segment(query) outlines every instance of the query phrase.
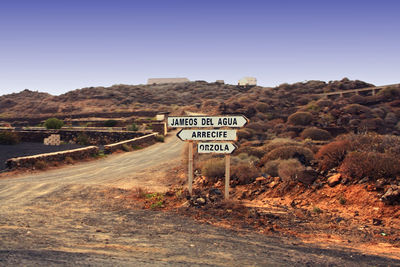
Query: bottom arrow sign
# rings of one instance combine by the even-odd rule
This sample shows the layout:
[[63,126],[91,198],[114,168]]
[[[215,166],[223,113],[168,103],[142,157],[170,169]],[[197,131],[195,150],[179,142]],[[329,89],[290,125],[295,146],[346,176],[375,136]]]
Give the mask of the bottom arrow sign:
[[201,142],[203,143],[198,143],[197,147],[198,149],[198,153],[214,153],[225,154],[229,154],[233,153],[236,149],[237,147],[233,143],[223,142],[217,142],[219,143],[211,142]]

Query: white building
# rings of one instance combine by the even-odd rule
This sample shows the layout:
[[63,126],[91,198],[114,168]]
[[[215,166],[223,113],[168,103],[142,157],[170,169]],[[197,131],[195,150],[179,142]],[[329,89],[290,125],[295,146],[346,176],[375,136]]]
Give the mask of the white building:
[[149,78],[147,84],[149,85],[156,84],[160,84],[177,83],[182,83],[189,82],[190,80],[186,78]]
[[238,83],[239,86],[256,86],[257,84],[257,79],[254,77],[245,77],[241,79],[240,79]]

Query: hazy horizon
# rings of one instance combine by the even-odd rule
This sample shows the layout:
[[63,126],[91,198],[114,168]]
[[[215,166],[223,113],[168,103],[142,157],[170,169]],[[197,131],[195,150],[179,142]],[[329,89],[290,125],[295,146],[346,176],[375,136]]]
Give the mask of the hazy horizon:
[[309,80],[339,80],[345,77],[379,85],[398,83],[400,55],[399,41],[400,21],[398,14],[400,4],[396,1],[337,1],[330,3],[319,1],[228,1],[224,0],[195,2],[178,0],[166,1],[74,1],[62,2],[44,1],[23,1],[2,3],[0,7],[0,29],[2,36],[0,44],[0,95],[21,91],[25,89],[50,93],[57,95],[76,89],[93,86],[110,86],[114,84],[146,84],[148,78],[171,77],[186,77],[191,80],[204,80],[211,83],[220,78],[231,84],[236,84],[239,79],[245,76],[256,76],[259,85],[267,87]]

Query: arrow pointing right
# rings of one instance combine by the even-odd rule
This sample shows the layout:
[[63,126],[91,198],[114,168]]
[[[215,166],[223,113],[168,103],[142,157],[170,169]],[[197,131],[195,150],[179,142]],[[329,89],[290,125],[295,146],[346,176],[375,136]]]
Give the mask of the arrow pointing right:
[[200,142],[202,143],[198,143],[197,147],[198,149],[198,153],[213,153],[226,154],[230,154],[234,152],[237,148],[237,146],[232,143],[228,142]]

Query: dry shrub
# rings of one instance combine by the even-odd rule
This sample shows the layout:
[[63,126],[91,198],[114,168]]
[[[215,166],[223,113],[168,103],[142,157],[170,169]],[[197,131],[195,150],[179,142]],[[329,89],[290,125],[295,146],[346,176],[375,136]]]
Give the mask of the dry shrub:
[[237,135],[239,140],[243,139],[247,139],[248,140],[253,136],[253,132],[249,129],[248,128],[245,128],[241,129],[237,131]]
[[236,184],[244,185],[245,184],[249,184],[255,181],[255,179],[261,175],[259,169],[252,164],[243,162],[233,166],[232,165],[231,172],[232,181],[236,182]]
[[34,168],[37,169],[42,170],[47,168],[48,166],[46,162],[42,160],[39,160],[34,163]]
[[392,178],[400,174],[400,163],[399,159],[391,155],[382,153],[372,152],[352,152],[347,155],[338,170],[343,174],[354,179],[361,179],[367,177],[371,179],[376,180],[380,178]]
[[258,159],[262,157],[265,153],[263,149],[261,147],[245,146],[244,148],[242,144],[241,147],[238,151],[238,152],[243,153],[245,153],[249,155],[250,156],[254,156],[258,158]]
[[296,159],[289,159],[287,160],[282,160],[279,162],[278,169],[278,174],[281,179],[285,182],[291,181],[295,181],[297,179],[297,175],[306,168]]
[[316,159],[319,161],[319,165],[321,170],[326,171],[339,166],[344,159],[347,153],[347,151],[351,149],[351,145],[349,141],[347,140],[339,140],[330,143],[326,145],[322,146],[316,155]]
[[0,145],[14,145],[19,143],[20,141],[20,139],[17,133],[13,132],[10,132],[6,131],[4,132],[0,132]]
[[300,145],[300,143],[296,141],[289,138],[276,138],[269,141],[261,148],[264,152],[266,154],[275,149],[279,147],[286,146],[296,145]]
[[223,159],[214,158],[206,161],[203,165],[201,169],[203,175],[210,179],[214,182],[218,180],[218,178],[221,178],[225,176],[225,160]]
[[281,160],[272,160],[267,162],[262,169],[262,172],[271,176],[275,177],[279,175],[278,172],[278,167]]
[[349,113],[353,115],[370,114],[372,113],[371,109],[365,106],[358,104],[351,104],[346,106],[342,109],[347,113]]
[[269,105],[265,103],[259,102],[255,105],[257,110],[258,111],[264,113],[268,111],[270,109],[270,105]]
[[310,162],[314,157],[313,153],[310,149],[296,145],[292,145],[290,146],[285,146],[274,149],[265,155],[260,161],[260,165],[263,166],[266,162],[278,159],[287,159],[296,158],[302,163],[306,165],[310,163]]
[[296,125],[300,125],[304,126],[309,125],[312,121],[313,117],[311,113],[307,112],[297,112],[295,113],[294,113],[288,117],[288,123],[291,124]]
[[73,158],[69,156],[67,156],[64,161],[65,161],[66,164],[73,164],[74,162]]
[[303,130],[300,136],[304,139],[310,138],[309,139],[321,141],[330,140],[332,137],[330,133],[328,131],[314,127],[310,127],[312,128],[307,128]]

